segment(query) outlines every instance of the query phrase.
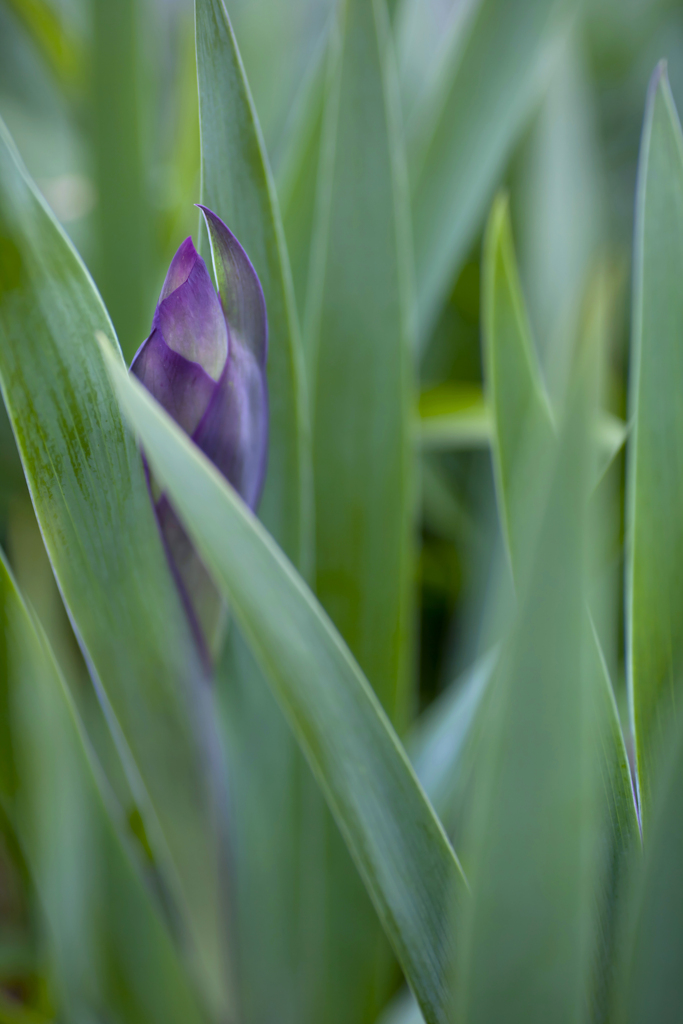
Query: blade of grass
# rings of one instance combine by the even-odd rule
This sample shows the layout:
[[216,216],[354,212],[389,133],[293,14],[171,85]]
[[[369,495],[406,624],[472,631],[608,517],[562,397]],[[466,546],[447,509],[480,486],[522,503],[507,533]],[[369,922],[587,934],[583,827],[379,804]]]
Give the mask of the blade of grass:
[[683,541],[679,512],[683,504],[683,404],[679,395],[683,376],[683,352],[680,341],[683,324],[683,293],[679,287],[683,270],[683,137],[663,64],[659,66],[651,81],[644,122],[638,179],[634,260],[632,352],[630,379],[630,416],[633,426],[628,448],[627,495],[627,594],[628,678],[637,756],[638,786],[643,826],[647,830],[660,743],[675,702],[674,691],[683,666],[682,634],[679,624],[683,619]]
[[0,382],[44,541],[68,611],[91,671],[146,825],[150,843],[173,900],[186,946],[206,997],[220,1016],[228,1002],[223,907],[225,881],[220,850],[218,800],[210,764],[218,742],[208,715],[206,682],[166,561],[138,450],[121,419],[94,335],[97,329],[114,336],[108,316],[85,268],[28,177],[5,130],[0,126]]
[[461,892],[463,881],[458,862],[410,767],[405,754],[377,700],[334,627],[295,570],[231,488],[136,381],[128,378],[108,344],[102,346],[123,410],[136,427],[155,473],[168,489],[183,520],[229,604],[311,764],[429,1024],[440,1024],[448,1019],[448,989],[446,973],[451,956],[445,894]]

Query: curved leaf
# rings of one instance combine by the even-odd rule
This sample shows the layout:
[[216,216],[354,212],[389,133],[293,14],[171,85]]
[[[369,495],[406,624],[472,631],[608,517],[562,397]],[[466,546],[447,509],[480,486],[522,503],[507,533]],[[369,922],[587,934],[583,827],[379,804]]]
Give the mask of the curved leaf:
[[6,655],[2,683],[7,699],[7,716],[16,771],[13,793],[3,786],[2,802],[17,831],[42,905],[67,1019],[81,1021],[114,1014],[127,1024],[147,1021],[201,1024],[203,1018],[165,928],[157,914],[137,868],[119,838],[99,786],[103,785],[66,686],[42,631],[21,597],[0,551],[0,623]]
[[463,882],[459,864],[378,701],[326,615],[286,558],[231,488],[136,381],[128,378],[108,344],[103,344],[110,372],[126,416],[134,423],[156,475],[163,482],[270,683],[318,779],[408,979],[417,996],[428,1024],[444,1024],[448,1019],[448,970],[451,956],[448,910],[450,893],[458,900]]
[[191,958],[208,1000],[216,1010],[227,1005],[224,925],[221,911],[224,889],[214,790],[209,766],[217,745],[206,707],[209,697],[203,673],[166,561],[138,450],[123,424],[94,335],[97,329],[113,334],[109,318],[85,268],[26,175],[5,129],[0,123],[0,382],[44,540],[63,596],[92,673],[144,819],[149,839],[175,904]]

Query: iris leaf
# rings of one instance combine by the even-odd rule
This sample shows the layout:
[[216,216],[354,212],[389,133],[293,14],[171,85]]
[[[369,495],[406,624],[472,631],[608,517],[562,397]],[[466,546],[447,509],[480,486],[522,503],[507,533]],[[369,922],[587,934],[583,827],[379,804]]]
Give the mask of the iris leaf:
[[168,489],[183,520],[227,600],[242,631],[268,679],[320,783],[408,979],[419,999],[427,1024],[441,1024],[447,1020],[448,990],[446,976],[451,954],[447,912],[448,894],[461,895],[463,880],[459,864],[410,767],[405,754],[375,696],[327,616],[276,545],[223,479],[136,381],[128,378],[107,345],[107,362],[125,414],[134,423],[156,474]]
[[202,168],[202,202],[222,219],[244,247],[261,281],[268,313],[269,331],[268,375],[270,410],[270,446],[267,476],[259,513],[263,522],[291,558],[307,572],[310,567],[311,540],[310,443],[303,360],[291,276],[276,194],[258,121],[234,34],[222,0],[197,0],[195,9]]
[[189,987],[187,977],[140,876],[140,870],[118,836],[101,788],[103,781],[84,734],[68,690],[41,629],[20,596],[4,558],[0,552],[0,611],[4,649],[2,681],[17,781],[11,788],[3,784],[1,796],[5,812],[13,823],[28,862],[48,927],[47,932],[61,987],[62,1009],[69,1020],[86,1020],[113,1012],[125,1022],[200,1022],[205,1020]]
[[[505,533],[513,576],[518,585],[525,569],[521,554],[532,542],[528,526],[531,506],[539,502],[543,468],[556,445],[552,417],[528,325],[518,278],[506,200],[498,198],[489,221],[485,251],[484,321],[486,350],[487,384],[495,422],[493,445],[499,510]],[[603,782],[603,806],[606,861],[596,869],[603,871],[604,885],[598,907],[600,918],[600,942],[597,948],[592,998],[604,1009],[611,982],[610,966],[616,916],[624,878],[624,864],[633,845],[639,842],[639,826],[625,745],[610,681],[595,630],[591,630],[584,639],[586,667],[575,666],[577,677],[571,686],[590,686],[597,722],[604,725],[604,736],[598,730],[591,735]],[[602,449],[613,442],[605,436],[605,417],[596,439]],[[624,440],[622,430],[614,444]],[[562,581],[572,578],[563,573]]]
[[[413,480],[411,424],[411,285],[408,258],[408,202],[397,108],[397,92],[385,0],[346,0],[338,5],[336,25],[331,30],[307,306],[307,353],[311,385],[316,533],[316,592],[396,727],[403,728],[411,714],[411,593]],[[370,1020],[393,988],[389,954],[373,909],[337,836],[331,845],[330,919],[328,1005],[323,1015],[330,1024]],[[349,926],[357,937],[351,946],[343,936]]]
[[207,712],[209,693],[160,540],[139,453],[121,418],[94,334],[98,329],[113,337],[111,323],[84,266],[28,178],[4,127],[0,127],[0,382],[42,534],[58,583],[93,676],[143,817],[150,843],[174,904],[190,957],[208,1001],[219,1014],[227,1006],[225,937],[221,909],[223,897],[215,789],[209,765],[217,744]]
[[503,1019],[510,1022],[572,1021],[580,1018],[594,950],[593,913],[598,854],[600,697],[596,676],[587,658],[592,649],[586,608],[587,512],[590,479],[590,411],[583,372],[575,383],[557,445],[546,446],[532,419],[515,456],[515,476],[533,484],[533,470],[545,470],[532,489],[537,509],[533,530],[516,535],[513,560],[517,598],[487,699],[469,820],[462,844],[473,894],[460,919],[455,995],[457,1019],[475,1023]]
[[327,204],[320,212],[316,248],[318,313],[313,315],[311,348],[316,526],[316,592],[393,720],[402,726],[410,708],[410,597],[413,478],[411,434],[411,285],[408,255],[408,208],[396,107],[396,88],[383,0],[348,0],[340,6],[339,45],[334,85],[327,102],[321,192]]
[[683,504],[683,405],[680,399],[680,383],[683,378],[683,294],[680,285],[683,268],[683,137],[664,67],[660,65],[651,82],[642,137],[636,206],[630,414],[634,425],[628,448],[627,499],[627,595],[628,675],[636,745],[639,792],[645,832],[647,828],[657,762],[683,664],[683,636],[679,624],[683,619],[683,541],[679,511]]
[[446,295],[484,217],[486,208],[513,146],[533,108],[552,63],[563,11],[572,5],[563,0],[482,0],[467,25],[464,41],[455,36],[456,52],[443,64],[446,69],[411,120],[419,127],[409,144],[420,337],[425,343]]

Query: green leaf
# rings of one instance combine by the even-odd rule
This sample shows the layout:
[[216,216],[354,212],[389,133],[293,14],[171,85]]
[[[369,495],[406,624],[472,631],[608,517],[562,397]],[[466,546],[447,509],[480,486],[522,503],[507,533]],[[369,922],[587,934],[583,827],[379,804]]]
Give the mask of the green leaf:
[[[492,209],[486,234],[484,256],[483,322],[486,387],[494,425],[493,458],[501,525],[514,570],[518,556],[518,548],[530,530],[536,494],[529,484],[542,479],[542,473],[527,449],[533,443],[539,458],[544,458],[552,436],[552,414],[540,376],[537,358],[532,341],[515,261],[507,199],[499,195]],[[531,480],[521,471],[524,467],[532,472]]]
[[683,534],[680,528],[680,511],[683,507],[683,406],[680,400],[680,385],[683,380],[683,293],[680,286],[683,273],[683,137],[663,64],[658,67],[650,86],[641,145],[636,212],[630,415],[634,425],[628,448],[627,495],[627,592],[628,676],[636,745],[639,792],[643,826],[647,830],[662,734],[673,711],[674,690],[683,668],[683,634],[678,624],[683,620]]
[[288,259],[275,191],[259,126],[238,48],[223,0],[196,0],[196,32],[202,166],[202,202],[224,220],[244,247],[260,278],[268,310],[269,336],[268,376],[270,411],[270,446],[267,476],[259,513],[262,520],[289,556],[306,574],[310,569],[311,521],[310,443],[303,360]]
[[412,118],[417,130],[409,145],[420,336],[425,343],[447,292],[485,214],[486,207],[501,176],[510,153],[531,112],[553,62],[563,9],[573,6],[564,0],[482,0],[468,25],[461,51],[459,35],[454,38],[456,52],[443,63],[445,70]]
[[592,93],[581,45],[581,19],[577,18],[552,70],[552,76],[528,140],[523,145],[513,185],[518,228],[517,237],[522,276],[529,301],[530,318],[539,347],[540,360],[551,396],[557,402],[565,396],[574,339],[580,326],[585,288],[595,275],[598,244],[602,242],[604,212],[600,202],[601,188],[600,161]]
[[680,968],[683,951],[683,877],[681,873],[683,854],[683,810],[681,804],[681,779],[683,775],[683,729],[673,718],[665,742],[666,747],[657,777],[653,780],[647,832],[643,852],[634,849],[629,878],[628,904],[622,920],[623,929],[612,1018],[617,1024],[676,1024],[683,1016],[683,979]]
[[4,128],[0,123],[0,382],[44,541],[63,596],[92,672],[139,806],[154,853],[178,915],[182,936],[208,1002],[218,1011],[227,1005],[221,864],[214,785],[208,768],[217,743],[208,715],[206,681],[167,564],[135,441],[123,424],[95,337],[97,330],[113,336],[111,323],[85,268],[27,176]]
[[452,682],[444,692],[423,714],[411,730],[407,748],[417,775],[435,809],[451,835],[453,819],[458,810],[463,784],[470,776],[472,756],[468,746],[471,742],[475,724],[496,666],[497,656],[494,650],[476,662],[464,676]]
[[541,473],[533,495],[538,507],[534,531],[524,532],[516,547],[516,604],[487,699],[468,830],[463,842],[473,898],[464,908],[458,932],[455,1019],[477,1024],[501,1019],[514,1024],[581,1019],[594,945],[593,914],[599,850],[601,689],[588,657],[593,649],[586,606],[586,565],[589,549],[587,507],[593,473],[589,458],[591,409],[586,392],[587,368],[582,365],[553,455],[539,463],[537,439],[532,433],[516,453],[517,473],[529,480],[533,469]]
[[[531,341],[517,273],[506,201],[498,198],[490,217],[485,250],[484,324],[485,328],[487,383],[496,426],[493,441],[494,460],[497,467],[497,493],[500,516],[508,544],[508,555],[516,583],[524,569],[521,554],[530,543],[533,506],[539,503],[549,451],[554,448],[549,405],[540,377],[537,358]],[[592,982],[592,997],[603,1011],[609,996],[615,920],[623,882],[623,865],[631,847],[640,835],[629,766],[614,696],[596,631],[587,642],[588,675],[596,681],[599,717],[605,724],[605,735],[595,737],[603,780],[606,860],[602,867],[604,883],[598,905],[600,916],[600,941],[596,951],[596,965]],[[611,420],[603,417],[595,438],[602,462],[605,454],[623,442],[623,431],[611,430],[619,436],[610,437]],[[586,344],[599,352],[600,308],[596,302]]]
[[619,929],[630,894],[629,873],[632,859],[637,858],[641,850],[640,827],[633,780],[613,689],[607,666],[597,633],[594,627],[594,643],[595,671],[602,681],[603,715],[606,725],[603,741],[602,772],[604,788],[607,797],[606,846],[604,853],[602,884],[599,891],[597,910],[599,917],[598,945],[594,964],[592,991],[594,1021],[609,1020],[610,1006],[621,982],[617,974]]
[[280,550],[226,482],[136,381],[128,378],[113,352],[106,346],[107,363],[125,414],[134,422],[155,473],[164,484],[271,685],[321,785],[409,981],[417,995],[428,1024],[447,1021],[448,993],[445,973],[451,956],[446,904],[451,890],[460,893],[463,882],[458,862],[409,765],[407,758],[374,694],[332,624]]
[[[311,74],[298,114],[296,129],[292,131],[287,153],[277,177],[278,192],[291,266],[294,288],[303,330],[304,350],[309,340],[307,327],[308,319],[309,277],[314,277],[314,254],[312,250],[317,210],[317,190],[324,111],[326,104],[329,73],[329,67],[332,63],[329,43],[321,53]],[[337,35],[333,34],[332,49]]]
[[169,1021],[198,1024],[204,1020],[169,938],[131,856],[118,837],[103,793],[101,772],[94,762],[68,691],[41,628],[21,598],[0,551],[0,623],[5,651],[2,685],[7,697],[7,714],[17,778],[11,792],[3,784],[1,798],[22,845],[47,923],[48,946],[52,949],[66,1019],[84,1021],[111,1015],[128,1024]]
[[468,449],[488,446],[491,435],[491,417],[479,385],[459,384],[448,382],[421,393],[419,404],[419,439],[423,448],[436,449]]
[[234,868],[235,934],[238,945],[240,1004],[244,1019],[251,1024],[315,1024],[333,1019],[327,1011],[333,997],[330,987],[332,965],[327,961],[331,925],[327,886],[337,888],[337,876],[330,878],[328,850],[332,838],[341,843],[340,836],[326,837],[327,828],[333,829],[322,795],[263,674],[233,622],[215,680],[218,706],[224,733],[231,800],[232,851]]
[[64,23],[64,14],[58,14],[50,0],[8,0],[9,5],[21,20],[44,56],[61,85],[69,89],[82,85],[83,57],[79,41]]
[[341,46],[326,115],[325,135],[330,151],[321,164],[329,176],[322,187],[327,206],[319,220],[316,245],[319,313],[313,317],[311,348],[316,529],[316,592],[377,693],[391,719],[401,726],[406,722],[412,700],[410,674],[413,475],[411,435],[411,317],[407,227],[408,211],[396,113],[395,86],[383,0],[346,0],[339,8]]

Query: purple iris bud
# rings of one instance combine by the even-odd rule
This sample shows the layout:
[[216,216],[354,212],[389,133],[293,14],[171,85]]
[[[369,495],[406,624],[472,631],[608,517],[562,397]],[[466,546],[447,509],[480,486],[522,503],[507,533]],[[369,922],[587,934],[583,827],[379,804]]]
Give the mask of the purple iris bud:
[[[189,238],[184,241],[171,262],[154,316],[152,331],[133,359],[130,369],[221,472],[253,510],[257,506],[264,482],[268,443],[268,401],[266,375],[267,322],[264,298],[258,276],[242,247],[223,222],[207,208],[201,207],[208,230],[218,288],[217,294],[205,263]],[[172,567],[198,637],[211,649],[219,600],[208,577],[164,494],[155,494],[155,508]]]

